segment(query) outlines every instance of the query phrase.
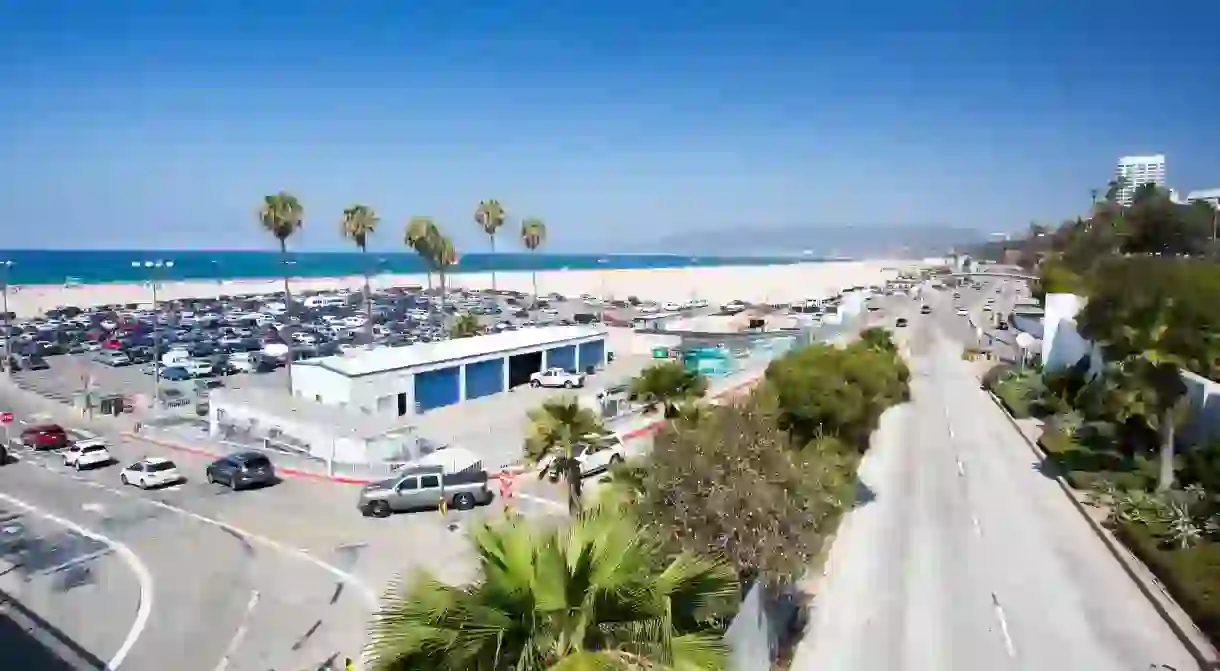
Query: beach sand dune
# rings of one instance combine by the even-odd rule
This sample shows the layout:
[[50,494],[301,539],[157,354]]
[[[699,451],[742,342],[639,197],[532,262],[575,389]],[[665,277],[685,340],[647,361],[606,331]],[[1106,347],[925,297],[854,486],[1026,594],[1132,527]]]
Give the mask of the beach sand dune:
[[[896,277],[899,270],[918,265],[910,261],[851,261],[758,266],[728,266],[652,269],[555,270],[537,272],[537,289],[542,295],[554,292],[569,296],[586,294],[622,300],[634,295],[642,300],[683,301],[699,297],[714,305],[736,300],[751,302],[785,302],[830,296],[848,287],[877,284]],[[112,304],[151,304],[152,292],[149,284],[99,284],[74,286],[30,285],[9,288],[8,309],[21,317],[37,316],[52,308],[72,305],[82,307]],[[158,299],[207,298],[222,295],[275,294],[282,290],[282,280],[168,281],[158,284]],[[293,293],[361,288],[363,277],[292,278],[290,282]],[[533,293],[533,275],[528,272],[497,272],[498,288]],[[370,280],[375,289],[396,286],[426,286],[429,280],[423,275],[378,275]],[[457,288],[490,288],[491,273],[457,273],[448,276],[447,285]]]

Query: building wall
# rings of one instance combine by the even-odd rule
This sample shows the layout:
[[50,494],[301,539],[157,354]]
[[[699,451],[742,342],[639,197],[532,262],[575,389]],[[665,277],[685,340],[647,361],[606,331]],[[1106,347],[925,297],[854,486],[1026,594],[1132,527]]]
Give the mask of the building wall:
[[1118,192],[1118,201],[1124,205],[1130,205],[1136,190],[1146,184],[1154,184],[1159,187],[1164,187],[1166,183],[1166,168],[1164,155],[1153,155],[1149,156],[1130,156],[1120,158],[1115,175],[1125,180],[1125,186]]
[[376,416],[397,416],[398,395],[405,393],[409,415],[415,403],[414,377],[410,371],[390,371],[370,375],[351,378],[348,407],[353,410]]
[[465,399],[471,399],[479,398],[504,391],[506,371],[506,359],[502,357],[496,359],[468,364],[464,366],[465,386]]
[[414,374],[415,399],[414,406],[416,412],[426,412],[433,409],[457,403],[463,399],[464,384],[463,373],[463,366],[458,365],[421,372]]
[[560,368],[571,371],[577,368],[577,345],[565,345],[547,349],[545,352],[543,368]]
[[352,390],[353,379],[317,365],[299,364],[293,366],[293,392],[296,396],[332,405],[341,405],[350,402]]
[[593,366],[599,369],[605,366],[606,352],[606,340],[600,340],[581,344],[577,348],[577,368],[582,371],[588,368],[589,366]]

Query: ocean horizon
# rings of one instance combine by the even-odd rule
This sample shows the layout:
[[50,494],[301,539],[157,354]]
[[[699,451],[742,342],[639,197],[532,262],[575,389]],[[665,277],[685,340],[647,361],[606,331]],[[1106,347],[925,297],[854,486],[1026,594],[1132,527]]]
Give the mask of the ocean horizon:
[[[10,285],[49,285],[127,283],[147,281],[155,275],[158,281],[266,279],[283,277],[284,258],[275,250],[25,250],[0,250],[0,280]],[[749,265],[782,265],[840,260],[803,255],[737,256],[690,255],[665,253],[565,254],[509,252],[501,253],[472,252],[461,256],[457,265],[449,269],[449,274],[577,269],[639,269]],[[307,278],[352,276],[364,274],[423,274],[428,270],[421,259],[412,252],[288,252],[289,276]],[[156,268],[134,267],[133,263],[145,264],[149,262],[164,264]]]

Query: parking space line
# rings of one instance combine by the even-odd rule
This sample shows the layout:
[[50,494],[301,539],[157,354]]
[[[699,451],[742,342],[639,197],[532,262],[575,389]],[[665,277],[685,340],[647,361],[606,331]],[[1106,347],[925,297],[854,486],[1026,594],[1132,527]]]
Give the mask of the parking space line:
[[152,610],[154,589],[151,573],[139,558],[129,547],[122,543],[46,511],[34,505],[6,494],[0,492],[0,500],[12,506],[46,519],[80,535],[104,544],[123,559],[135,575],[139,586],[139,600],[136,615],[130,628],[120,647],[106,664],[106,671],[115,671],[120,667],[136,644],[147,625]]

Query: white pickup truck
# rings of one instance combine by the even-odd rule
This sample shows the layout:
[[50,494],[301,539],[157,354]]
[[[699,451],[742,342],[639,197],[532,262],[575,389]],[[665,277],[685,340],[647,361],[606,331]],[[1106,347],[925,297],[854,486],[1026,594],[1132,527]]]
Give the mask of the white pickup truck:
[[561,368],[550,368],[543,371],[533,373],[530,377],[530,383],[531,387],[572,388],[583,387],[585,379],[583,374],[569,372]]

